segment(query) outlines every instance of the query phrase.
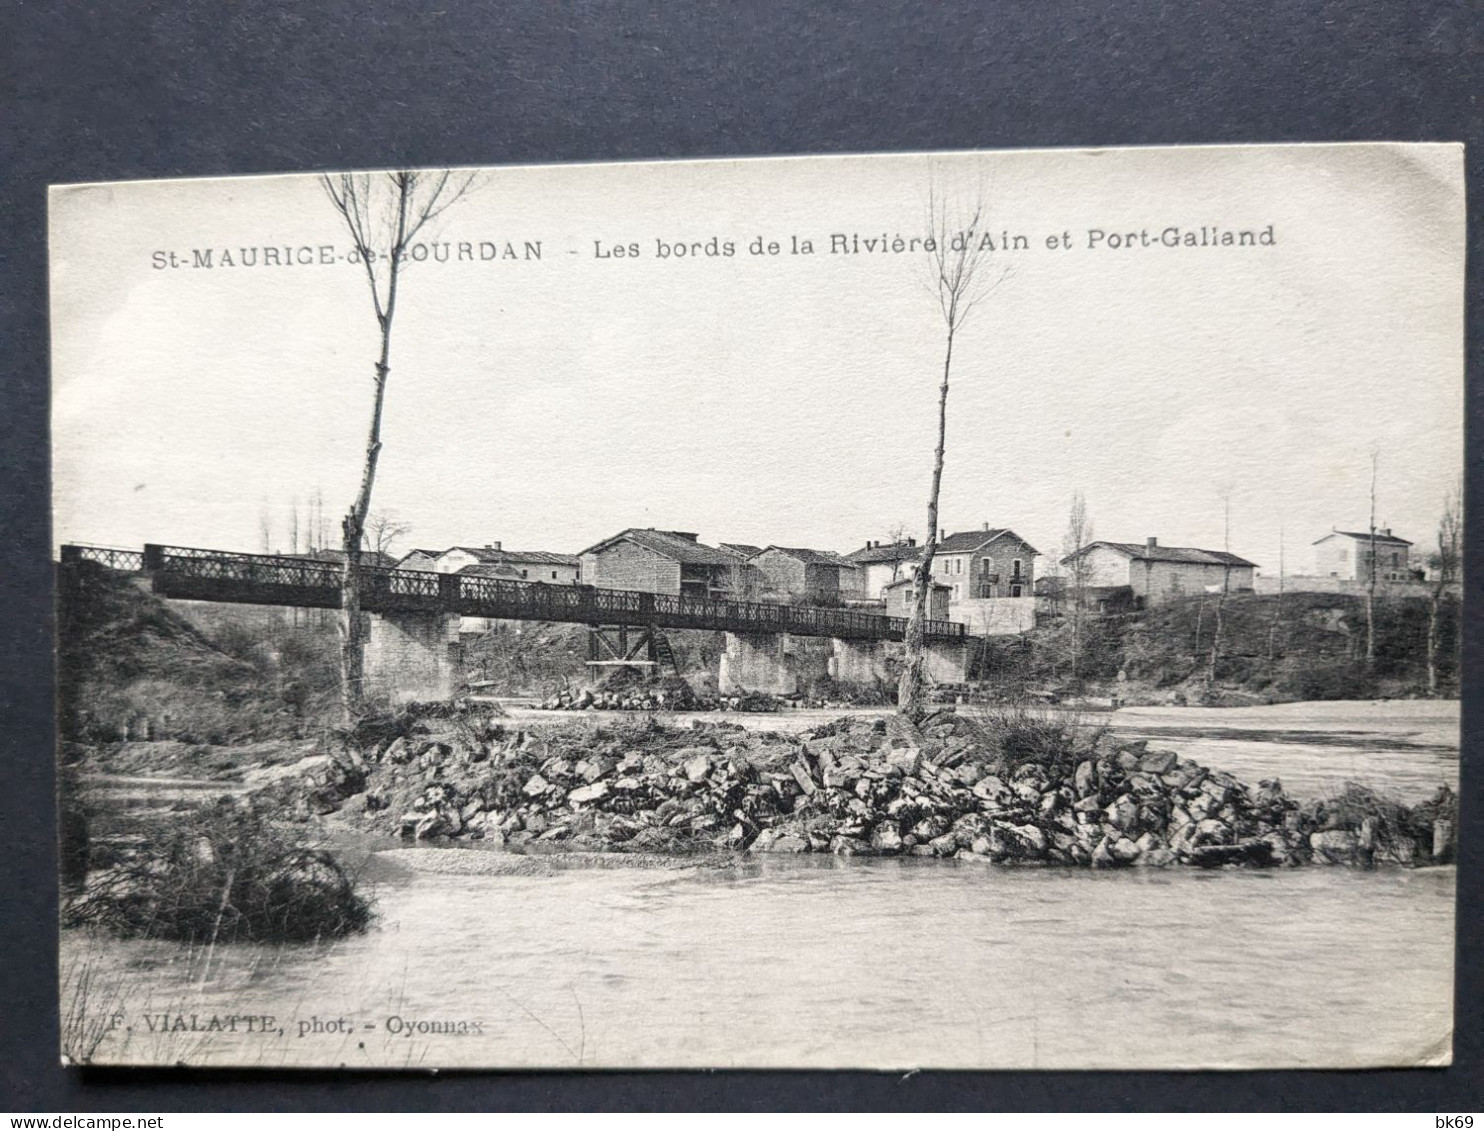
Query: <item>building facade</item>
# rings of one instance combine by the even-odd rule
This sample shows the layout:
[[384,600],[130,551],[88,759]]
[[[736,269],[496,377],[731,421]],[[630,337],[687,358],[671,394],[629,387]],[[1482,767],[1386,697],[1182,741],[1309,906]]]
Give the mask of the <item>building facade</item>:
[[952,601],[1032,597],[1034,581],[1034,561],[1038,551],[1008,528],[995,528],[986,524],[979,530],[947,534],[937,546],[933,563],[934,580],[949,587]]
[[1061,560],[1068,574],[1066,590],[1069,601],[1080,587],[1084,603],[1107,603],[1116,601],[1122,591],[1139,604],[1153,605],[1210,592],[1253,592],[1255,564],[1228,552],[1186,547],[1161,546],[1155,537],[1141,543],[1095,542]]
[[892,542],[868,541],[864,547],[844,556],[856,568],[855,589],[851,596],[869,600],[882,599],[885,586],[909,576],[912,568],[921,556],[921,548],[913,538]]
[[554,584],[574,584],[580,581],[580,560],[577,556],[545,551],[506,551],[498,541],[481,547],[454,547],[441,551],[418,549],[411,551],[397,563],[397,568],[422,570],[443,573],[467,573],[472,566],[504,567],[494,570],[482,571],[481,575]]
[[[910,617],[913,612],[916,596],[916,587],[912,578],[904,578],[884,586],[883,594],[887,616]],[[934,581],[929,601],[929,619],[945,621],[950,620],[950,587]]]
[[739,555],[699,543],[696,534],[647,528],[629,528],[584,550],[580,556],[582,577],[585,583],[599,587],[719,599],[731,596],[740,570],[745,564]]
[[1414,575],[1410,560],[1411,542],[1393,535],[1389,527],[1375,531],[1374,539],[1370,532],[1333,531],[1313,543],[1315,572],[1318,576],[1368,583],[1370,579],[1372,545],[1374,540],[1376,580],[1380,581],[1397,582],[1412,580]]
[[761,574],[764,599],[790,601],[820,605],[837,605],[843,597],[859,592],[858,570],[854,563],[833,552],[799,548],[769,546],[750,557],[747,562]]

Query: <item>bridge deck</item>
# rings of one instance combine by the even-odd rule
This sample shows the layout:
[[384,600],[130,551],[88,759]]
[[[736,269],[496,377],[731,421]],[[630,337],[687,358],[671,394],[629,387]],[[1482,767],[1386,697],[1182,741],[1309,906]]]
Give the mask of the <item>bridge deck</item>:
[[[483,618],[725,631],[739,633],[808,635],[861,640],[903,640],[907,619],[849,609],[719,600],[578,585],[560,585],[379,567],[363,567],[363,609],[374,613],[443,612]],[[166,597],[229,603],[325,608],[339,607],[341,568],[337,563],[274,555],[235,553],[151,544],[141,552],[72,545],[62,547],[62,563],[92,560],[112,569],[146,572],[156,593]],[[965,638],[965,625],[945,621],[929,621],[927,637],[940,640]]]

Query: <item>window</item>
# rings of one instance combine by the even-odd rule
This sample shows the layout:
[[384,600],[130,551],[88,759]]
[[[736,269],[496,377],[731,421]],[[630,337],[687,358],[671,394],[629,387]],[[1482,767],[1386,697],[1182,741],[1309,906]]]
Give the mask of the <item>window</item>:
[[955,601],[959,599],[960,591],[960,587],[958,584],[954,584],[952,588],[952,597]]
[[553,570],[551,573],[551,579],[556,580],[558,576],[557,571]]
[[1013,598],[1018,598],[1023,596],[1023,586],[1019,584],[1012,584],[1010,587],[1010,596]]
[[1397,568],[1400,564],[1400,554],[1394,551],[1391,556],[1391,565]]
[[987,576],[988,575],[993,572],[993,564],[991,559],[987,557],[981,560],[981,573]]
[[954,572],[961,575],[963,571],[963,558],[956,558],[954,561]]
[[1022,576],[1022,559],[1017,558],[1012,560],[1012,578],[1018,578]]
[[520,575],[522,579],[526,579],[528,575],[528,571],[525,569],[520,570]]

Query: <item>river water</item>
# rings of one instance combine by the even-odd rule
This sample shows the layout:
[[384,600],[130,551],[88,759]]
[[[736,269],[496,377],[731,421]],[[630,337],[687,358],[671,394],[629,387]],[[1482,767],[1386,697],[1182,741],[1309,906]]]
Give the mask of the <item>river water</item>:
[[[86,1028],[97,1062],[415,1067],[486,1066],[816,1066],[1001,1068],[1370,1066],[1446,1062],[1451,1047],[1454,869],[1094,872],[910,859],[771,858],[718,869],[651,860],[641,867],[575,867],[470,848],[374,852],[365,872],[378,900],[379,922],[366,936],[310,947],[194,949],[68,933],[63,942],[64,1007],[85,973]],[[1294,794],[1358,779],[1418,801],[1457,776],[1457,704],[1354,703],[1210,711],[1146,708],[1117,712],[1110,724],[1246,777],[1279,775]],[[212,1031],[246,1014],[274,1021]]]

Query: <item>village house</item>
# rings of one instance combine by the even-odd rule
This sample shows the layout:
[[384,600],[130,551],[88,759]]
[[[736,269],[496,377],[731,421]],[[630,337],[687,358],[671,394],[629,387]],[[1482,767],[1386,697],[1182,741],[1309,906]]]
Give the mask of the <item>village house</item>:
[[1094,542],[1061,560],[1068,573],[1067,593],[1070,598],[1080,590],[1083,603],[1105,606],[1127,600],[1150,607],[1201,593],[1232,593],[1253,591],[1255,564],[1228,552],[1186,547],[1161,546],[1156,538],[1149,538],[1143,543]]
[[[913,612],[916,598],[916,586],[910,576],[885,585],[883,591],[887,616],[910,618]],[[930,620],[945,621],[949,619],[950,586],[934,581],[930,595],[928,616]]]
[[[343,565],[345,558],[344,550],[326,548],[302,554],[293,554],[285,556],[311,561],[315,561]],[[394,568],[398,563],[394,557],[381,551],[362,550],[360,557],[360,565],[379,568]]]
[[853,596],[869,600],[880,599],[886,586],[907,576],[912,566],[920,559],[921,549],[913,538],[893,542],[869,541],[861,548],[843,557],[857,568],[858,583]]
[[412,549],[396,563],[396,568],[431,572],[435,570],[435,564],[438,558],[445,551],[426,549]]
[[[1370,565],[1373,536],[1368,532],[1334,531],[1313,542],[1316,573],[1320,576],[1365,583],[1370,581]],[[1414,574],[1409,559],[1412,542],[1393,535],[1390,528],[1376,529],[1374,536],[1375,574],[1377,581],[1399,582],[1413,580]]]
[[631,527],[588,548],[580,553],[583,581],[598,587],[723,599],[731,595],[747,562],[737,553],[701,544],[694,533]]
[[936,549],[933,565],[934,580],[950,587],[952,602],[1006,598],[1029,598],[1033,595],[1035,549],[1011,530],[992,527],[986,523],[978,530],[948,534],[941,538]]
[[455,547],[442,551],[415,550],[401,560],[400,568],[427,569],[441,573],[464,573],[472,566],[507,567],[511,572],[484,573],[485,576],[507,576],[513,579],[544,582],[550,584],[575,584],[581,580],[580,560],[577,556],[546,551],[506,551],[498,541],[479,547]]
[[859,593],[858,569],[854,564],[835,552],[800,548],[770,546],[749,557],[749,563],[761,574],[764,599],[789,601],[823,605],[836,605],[843,597]]

